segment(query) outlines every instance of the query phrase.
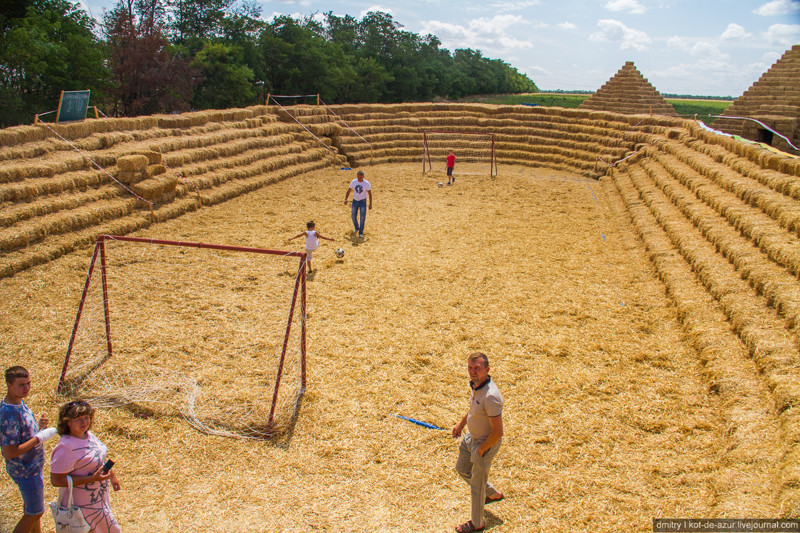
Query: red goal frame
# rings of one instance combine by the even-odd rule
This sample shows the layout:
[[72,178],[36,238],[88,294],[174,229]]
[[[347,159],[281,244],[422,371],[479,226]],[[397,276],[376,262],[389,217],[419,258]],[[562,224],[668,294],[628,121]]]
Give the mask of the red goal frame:
[[267,427],[272,428],[274,421],[274,416],[295,309],[299,298],[300,316],[300,395],[306,391],[306,321],[307,317],[306,296],[306,270],[307,254],[303,252],[296,252],[182,241],[150,239],[102,234],[98,236],[86,279],[57,388],[57,393],[62,393],[73,348],[93,274],[97,266],[97,259],[100,258],[100,268],[107,351],[107,357],[112,357],[113,353],[111,319],[109,308],[109,298],[106,274],[106,252],[105,241],[110,240],[141,244],[174,246],[282,256],[299,258],[299,266],[294,286],[286,329],[283,335],[283,340]]
[[433,169],[431,158],[431,147],[429,143],[428,135],[439,135],[443,134],[454,135],[461,135],[483,137],[489,144],[489,176],[493,177],[497,176],[497,163],[495,147],[495,133],[455,131],[431,130],[427,130],[423,132],[423,174]]

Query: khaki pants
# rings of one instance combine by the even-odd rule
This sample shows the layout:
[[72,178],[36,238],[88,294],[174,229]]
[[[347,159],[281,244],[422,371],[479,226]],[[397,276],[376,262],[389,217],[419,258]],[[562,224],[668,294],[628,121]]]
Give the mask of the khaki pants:
[[473,441],[471,435],[467,433],[461,443],[455,469],[460,476],[471,486],[471,520],[476,529],[484,523],[483,516],[486,496],[495,496],[499,492],[487,481],[491,464],[501,445],[501,441],[499,441],[487,451],[482,457],[478,455],[477,449],[483,441]]

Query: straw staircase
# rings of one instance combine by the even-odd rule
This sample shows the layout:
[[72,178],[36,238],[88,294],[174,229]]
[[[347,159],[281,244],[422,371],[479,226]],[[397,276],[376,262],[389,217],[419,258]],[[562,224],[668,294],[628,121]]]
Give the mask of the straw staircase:
[[[770,127],[786,136],[796,146],[800,147],[800,43],[790,49],[741,96],[726,109],[722,116],[737,117],[747,117],[759,120]],[[751,120],[725,119],[716,123],[722,131],[758,141],[763,141],[758,137],[761,126]],[[792,150],[785,140],[775,136],[771,144],[782,150]]]
[[636,68],[633,63],[629,61],[605,84],[582,103],[578,108],[587,110],[606,111],[627,114],[651,114],[667,116],[678,116],[676,111]]
[[[299,126],[282,122],[279,116],[264,106],[253,108],[128,119],[112,119],[53,126],[26,126],[0,131],[0,277],[46,262],[94,241],[99,233],[125,234],[197,209],[203,205],[216,204],[274,182],[338,162],[342,158],[321,145]],[[334,124],[325,131],[339,131]]]
[[344,127],[340,138],[334,138],[334,143],[347,158],[352,167],[367,164],[374,158],[374,163],[422,162],[422,132],[426,130],[494,133],[496,137],[496,150],[500,164],[516,164],[576,172],[589,176],[596,176],[598,156],[607,161],[617,160],[636,150],[647,139],[643,134],[651,124],[661,124],[665,119],[639,116],[635,117],[609,113],[588,112],[571,109],[517,106],[500,106],[473,104],[400,104],[396,105],[343,105],[331,107],[361,137]]
[[[721,395],[728,408],[728,428],[733,440],[727,460],[734,471],[736,461],[760,461],[758,443],[764,413],[777,409],[784,447],[777,475],[778,503],[782,509],[800,509],[800,468],[800,305],[800,161],[727,138],[714,136],[689,123],[685,128],[659,140],[614,171],[612,179],[649,254],[672,299],[709,375],[712,392]],[[737,498],[747,498],[748,487],[740,485],[723,488],[722,508],[735,512]]]

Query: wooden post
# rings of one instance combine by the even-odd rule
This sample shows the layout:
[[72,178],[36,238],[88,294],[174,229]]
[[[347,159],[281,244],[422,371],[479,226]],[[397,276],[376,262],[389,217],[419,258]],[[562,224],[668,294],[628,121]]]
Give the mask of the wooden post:
[[319,106],[320,104],[320,100],[319,93],[317,93],[316,96],[316,105]]
[[267,96],[266,100],[266,104],[267,106],[270,105],[270,101],[271,93],[268,93]]
[[107,264],[105,250],[105,246],[106,236],[101,234],[98,238],[98,243],[100,251],[101,273],[103,300],[104,316],[108,358],[112,357],[113,353],[110,326],[110,312],[108,294],[107,269]]

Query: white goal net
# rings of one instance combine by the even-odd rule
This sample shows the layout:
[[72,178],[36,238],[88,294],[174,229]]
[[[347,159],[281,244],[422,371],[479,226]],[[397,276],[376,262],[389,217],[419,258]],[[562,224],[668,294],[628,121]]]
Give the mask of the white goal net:
[[197,429],[210,434],[244,438],[266,438],[283,432],[293,423],[305,385],[305,253],[121,237],[100,236],[82,295],[57,394],[61,399],[84,398],[97,408],[126,408],[139,417],[181,416]]
[[451,151],[456,159],[452,175],[487,175],[492,177],[497,175],[497,163],[495,149],[495,135],[491,133],[428,131],[423,131],[423,172],[446,173],[447,159],[448,155]]

